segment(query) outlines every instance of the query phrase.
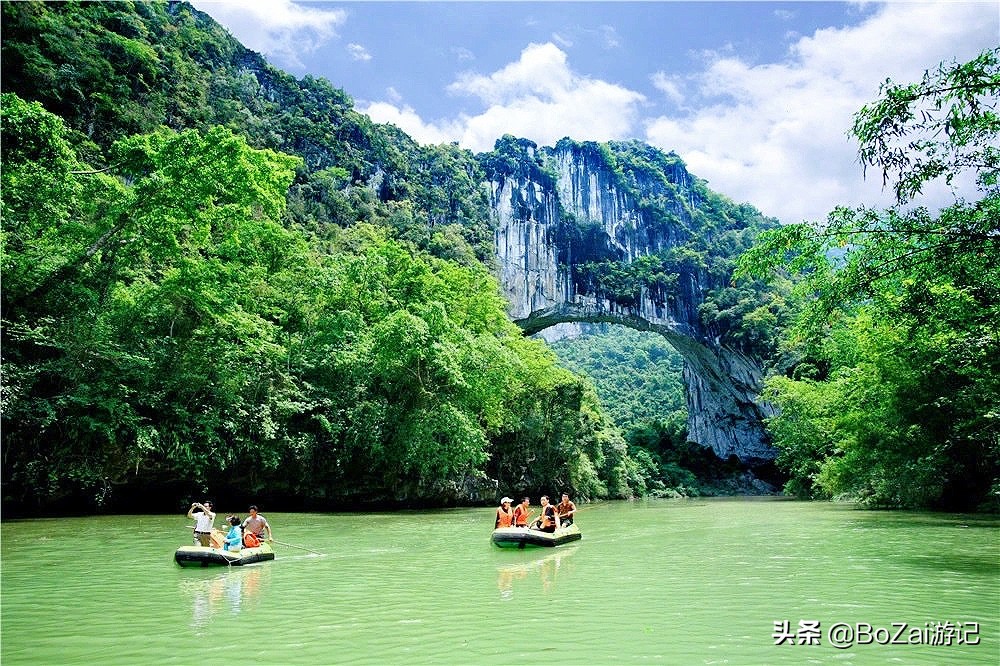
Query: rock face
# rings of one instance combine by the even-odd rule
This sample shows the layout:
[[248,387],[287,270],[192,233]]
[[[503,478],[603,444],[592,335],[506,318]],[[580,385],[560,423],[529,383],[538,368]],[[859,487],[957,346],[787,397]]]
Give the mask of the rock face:
[[[567,241],[567,227],[579,238],[581,228],[589,235],[589,246],[617,261],[628,262],[675,247],[692,236],[691,211],[701,203],[691,176],[679,161],[665,174],[667,182],[633,182],[626,188],[595,145],[563,141],[543,155],[544,177],[529,173],[490,176],[491,200],[497,224],[495,243],[499,278],[509,300],[511,317],[529,334],[563,322],[610,322],[664,335],[684,358],[689,438],[725,458],[734,454],[750,464],[773,460],[776,451],[769,445],[762,421],[772,410],[758,399],[762,372],[758,361],[735,349],[724,346],[702,325],[697,311],[706,290],[714,286],[702,271],[680,272],[673,298],[654,298],[644,288],[635,303],[622,304],[574,281],[574,267],[594,256],[579,256],[581,244]],[[649,198],[657,202],[658,223],[650,222]],[[645,207],[636,200],[636,191],[646,202]]]

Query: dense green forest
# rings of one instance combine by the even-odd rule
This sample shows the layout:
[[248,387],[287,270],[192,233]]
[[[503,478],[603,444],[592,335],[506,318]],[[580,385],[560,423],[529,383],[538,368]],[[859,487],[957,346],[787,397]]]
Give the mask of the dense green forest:
[[628,446],[629,455],[641,469],[642,493],[655,496],[695,496],[729,494],[767,494],[775,490],[771,484],[756,476],[770,470],[758,469],[756,475],[738,462],[720,460],[712,450],[687,441],[687,414],[682,376],[683,358],[661,335],[641,332],[626,327],[603,325],[584,325],[580,335],[561,339],[549,344],[562,364],[592,381],[603,408],[622,433]]
[[120,509],[134,505],[172,510],[193,493],[262,498],[286,507],[493,500],[498,492],[572,491],[581,497],[630,496],[640,484],[621,437],[601,411],[589,383],[561,368],[543,344],[526,338],[508,321],[497,284],[484,263],[492,237],[476,156],[451,146],[421,148],[395,128],[374,125],[351,109],[351,100],[322,80],[294,81],[241,47],[209,19],[182,3],[3,3],[3,389],[4,505],[9,511]]
[[185,3],[32,3],[3,4],[3,273],[4,507],[9,511],[117,510],[135,505],[173,510],[192,493],[262,497],[287,507],[491,501],[501,492],[573,492],[579,499],[633,496],[655,483],[656,470],[638,465],[586,379],[563,370],[543,344],[523,338],[509,322],[490,268],[493,228],[483,179],[498,170],[527,168],[509,158],[522,144],[502,139],[493,153],[477,156],[451,145],[420,146],[393,127],[376,125],[353,110],[351,99],[322,79],[297,80],[273,68]]
[[[396,128],[372,123],[344,92],[322,79],[295,80],[244,48],[209,18],[181,2],[2,2],[2,348],[3,512],[177,510],[194,494],[211,493],[220,501],[254,498],[285,508],[421,505],[492,501],[500,494],[570,491],[580,500],[699,490],[695,472],[726,472],[686,440],[675,408],[651,420],[623,401],[599,397],[595,384],[623,382],[612,375],[590,379],[561,367],[553,352],[512,325],[492,271],[493,231],[486,178],[529,168],[542,183],[544,163],[522,160],[525,144],[504,136],[491,153],[477,155],[453,145],[421,146]],[[626,304],[641,290],[666,300],[683,271],[700,271],[714,286],[697,316],[718,339],[769,360],[768,398],[782,409],[769,425],[792,492],[813,497],[850,497],[879,506],[984,506],[998,497],[998,335],[997,54],[989,51],[975,62],[931,72],[919,85],[886,87],[884,98],[859,113],[855,129],[864,163],[896,184],[901,206],[890,211],[836,210],[825,224],[771,229],[743,259],[743,279],[730,280],[736,258],[768,224],[757,211],[700,188],[698,205],[688,211],[686,247],[630,265],[595,251],[573,276],[579,285]],[[680,160],[634,141],[591,146],[637,192]],[[936,213],[903,207],[928,178],[976,173],[983,197]],[[645,214],[668,229],[677,223],[651,194],[640,201]],[[588,249],[588,229],[567,224],[570,247]],[[628,367],[651,355],[641,344],[629,350]]]
[[662,336],[636,331],[625,326],[597,325],[586,325],[581,334],[563,338],[549,344],[562,363],[575,372],[586,375],[593,381],[598,395],[611,417],[625,434],[654,421],[672,422],[682,430],[687,422],[682,379],[683,359]]

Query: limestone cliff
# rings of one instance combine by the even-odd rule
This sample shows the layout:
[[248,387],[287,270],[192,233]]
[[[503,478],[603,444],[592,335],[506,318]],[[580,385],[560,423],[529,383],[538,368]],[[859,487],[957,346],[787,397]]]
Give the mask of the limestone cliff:
[[[612,322],[665,335],[685,358],[689,439],[712,449],[722,458],[733,454],[750,463],[773,459],[775,452],[769,445],[761,420],[772,412],[758,397],[762,372],[759,361],[743,350],[727,344],[700,320],[699,309],[708,291],[720,285],[720,277],[707,269],[679,264],[674,272],[660,276],[670,289],[643,284],[635,296],[622,298],[581,277],[596,261],[608,266],[631,264],[644,257],[662,257],[706,238],[718,225],[706,224],[706,188],[687,172],[679,157],[658,153],[659,164],[642,162],[642,168],[634,168],[636,160],[617,159],[609,146],[563,140],[556,147],[537,150],[530,145],[537,168],[489,172],[492,209],[496,219],[496,263],[513,319],[529,334],[563,322]],[[627,143],[617,148],[633,150]]]

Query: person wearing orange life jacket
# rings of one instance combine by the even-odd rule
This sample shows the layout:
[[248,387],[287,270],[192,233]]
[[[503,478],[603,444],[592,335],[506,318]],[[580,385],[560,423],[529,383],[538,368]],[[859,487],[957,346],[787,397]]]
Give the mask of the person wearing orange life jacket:
[[576,505],[569,499],[569,494],[564,492],[562,495],[561,502],[556,505],[556,510],[559,516],[561,526],[567,526],[572,524],[574,520],[574,515],[577,509]]
[[514,513],[510,506],[512,499],[506,496],[501,499],[500,505],[497,509],[496,514],[495,528],[511,527],[513,524]]
[[544,532],[554,532],[560,525],[559,516],[554,505],[550,504],[548,496],[541,496],[540,501],[542,512],[540,516],[535,523],[537,529]]
[[513,515],[514,525],[517,527],[527,527],[530,517],[531,512],[530,507],[530,497],[524,497],[521,502],[514,509]]

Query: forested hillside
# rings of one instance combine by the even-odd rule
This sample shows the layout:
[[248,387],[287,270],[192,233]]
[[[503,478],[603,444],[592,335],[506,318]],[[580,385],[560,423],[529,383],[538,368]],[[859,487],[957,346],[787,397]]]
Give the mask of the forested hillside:
[[620,326],[599,325],[587,327],[583,335],[561,339],[550,345],[563,363],[573,371],[589,376],[594,382],[598,394],[611,417],[625,434],[656,421],[673,423],[682,431],[684,426],[686,409],[681,378],[683,360],[662,336],[646,334]]
[[174,510],[192,493],[264,498],[285,507],[492,501],[497,493],[571,490],[581,497],[629,496],[638,485],[623,441],[601,412],[587,382],[560,368],[543,344],[524,338],[508,320],[494,279],[485,265],[491,241],[477,158],[452,146],[420,147],[394,128],[374,125],[351,109],[351,99],[325,81],[291,79],[241,47],[212,21],[182,3],[3,3],[3,390],[4,507],[10,511],[152,508]]

